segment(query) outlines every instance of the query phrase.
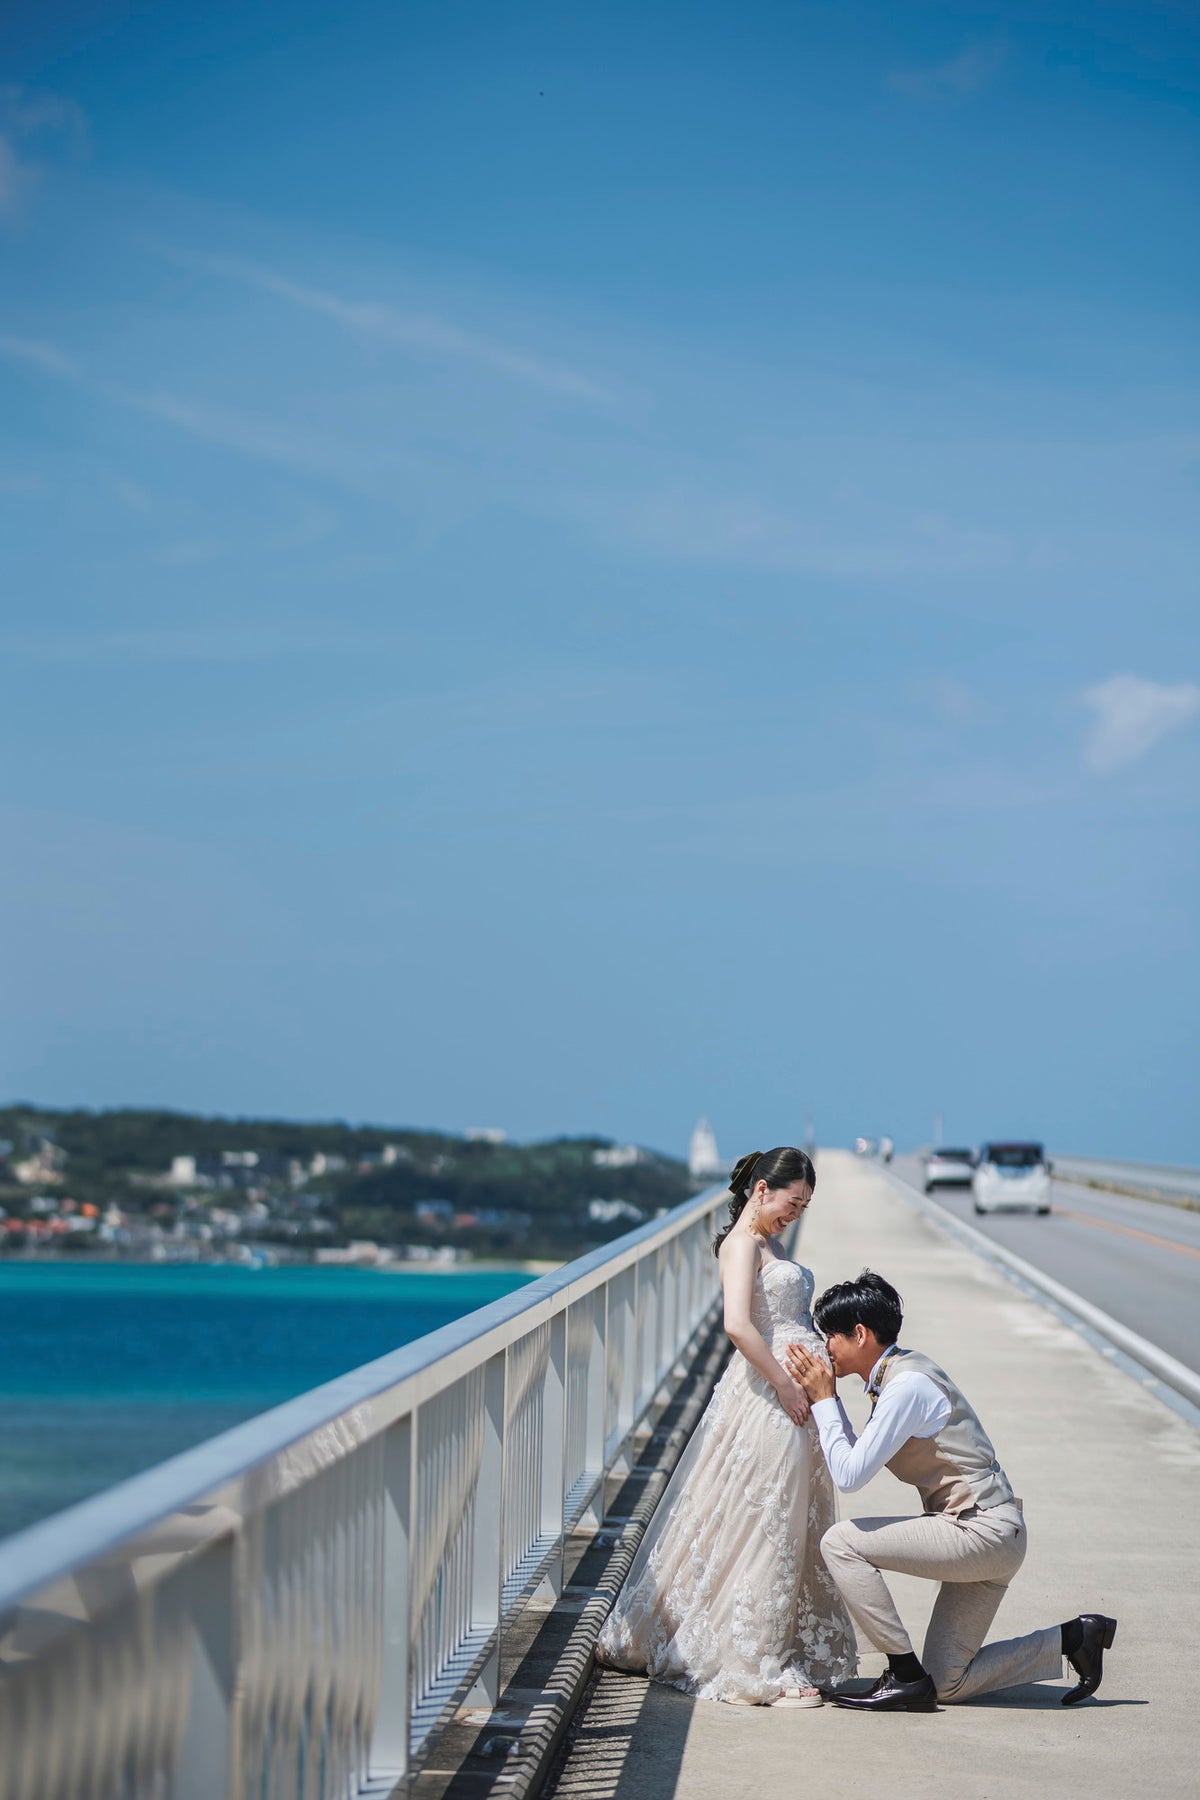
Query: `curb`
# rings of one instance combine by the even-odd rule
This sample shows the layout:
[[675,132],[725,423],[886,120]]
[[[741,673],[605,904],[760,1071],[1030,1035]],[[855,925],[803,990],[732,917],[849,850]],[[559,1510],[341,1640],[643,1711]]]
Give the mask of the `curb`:
[[1001,1270],[1045,1304],[1068,1316],[1069,1322],[1085,1327],[1134,1366],[1131,1372],[1144,1381],[1148,1373],[1159,1396],[1196,1427],[1200,1425],[1200,1377],[1196,1373],[1070,1289],[940,1207],[891,1171],[881,1168],[877,1171],[904,1202],[924,1217],[946,1236],[956,1239]]

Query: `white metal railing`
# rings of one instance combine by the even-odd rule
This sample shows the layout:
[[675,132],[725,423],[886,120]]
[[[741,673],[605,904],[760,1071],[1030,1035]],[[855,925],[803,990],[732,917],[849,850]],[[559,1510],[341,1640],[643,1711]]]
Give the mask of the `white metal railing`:
[[726,1191],[714,1189],[558,1272],[0,1544],[0,1800],[330,1800],[391,1793],[462,1700],[495,1701],[504,1622],[542,1582],[560,1593],[566,1536],[602,1509],[603,1484],[642,1418],[676,1384],[688,1355],[716,1316],[718,1281],[710,1243]]

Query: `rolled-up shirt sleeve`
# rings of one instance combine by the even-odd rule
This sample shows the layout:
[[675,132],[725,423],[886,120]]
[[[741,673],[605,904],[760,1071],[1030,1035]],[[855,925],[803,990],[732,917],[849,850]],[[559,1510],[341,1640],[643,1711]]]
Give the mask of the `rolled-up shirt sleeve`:
[[840,1400],[835,1397],[816,1401],[811,1408],[827,1465],[838,1490],[852,1493],[863,1487],[909,1438],[933,1436],[950,1417],[951,1403],[932,1380],[916,1370],[911,1375],[895,1376],[884,1388],[860,1437],[856,1436]]

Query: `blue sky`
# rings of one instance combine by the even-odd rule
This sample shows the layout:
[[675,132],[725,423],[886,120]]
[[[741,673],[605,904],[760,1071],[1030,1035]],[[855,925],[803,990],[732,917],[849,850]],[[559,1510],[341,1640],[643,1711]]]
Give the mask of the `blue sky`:
[[808,1106],[825,1142],[872,1130],[920,1142],[940,1108],[951,1137],[1038,1133],[1061,1149],[1198,1162],[1200,634],[1197,623],[1197,13],[1184,5],[556,4],[112,5],[9,7],[0,28],[0,580],[3,584],[6,1041],[0,1088],[12,1098],[504,1128],[521,1137],[592,1130],[679,1151],[702,1110],[728,1153],[798,1136]]

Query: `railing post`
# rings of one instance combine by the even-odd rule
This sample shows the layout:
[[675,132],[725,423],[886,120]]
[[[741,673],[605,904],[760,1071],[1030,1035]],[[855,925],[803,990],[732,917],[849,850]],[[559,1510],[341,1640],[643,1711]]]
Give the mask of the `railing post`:
[[638,1267],[637,1315],[638,1319],[638,1376],[636,1410],[639,1417],[651,1402],[657,1385],[658,1343],[659,1336],[661,1252],[655,1252]]
[[505,1397],[507,1353],[503,1351],[489,1359],[484,1370],[483,1407],[483,1439],[476,1491],[472,1552],[471,1625],[473,1632],[494,1631],[494,1643],[466,1702],[472,1707],[495,1706],[499,1696],[500,1670],[500,1630],[503,1572],[503,1536],[505,1515]]
[[637,1287],[640,1265],[636,1263],[625,1270],[620,1278],[620,1303],[622,1308],[621,1359],[617,1428],[622,1445],[626,1441],[635,1421],[638,1365],[637,1318]]
[[236,1546],[232,1536],[213,1545],[185,1573],[193,1652],[190,1702],[179,1754],[178,1771],[172,1791],[175,1800],[211,1800],[214,1794],[240,1800],[243,1785],[235,1716],[239,1633],[235,1610],[238,1588],[235,1578]]
[[603,1519],[607,1393],[607,1309],[609,1283],[594,1290],[588,1300],[591,1310],[590,1352],[587,1376],[586,1433],[586,1472],[596,1478],[597,1486],[587,1507],[581,1515],[581,1523],[598,1526]]
[[703,1291],[700,1258],[704,1251],[704,1236],[702,1228],[694,1224],[684,1233],[684,1251],[688,1272],[688,1302],[686,1320],[686,1332],[680,1335],[687,1341],[698,1326],[703,1310]]
[[664,1388],[676,1355],[675,1347],[679,1326],[679,1251],[677,1241],[673,1240],[662,1251],[660,1304],[659,1313],[660,1335],[656,1348],[655,1383],[657,1397],[668,1398]]
[[416,1494],[415,1465],[419,1416],[415,1411],[389,1427],[385,1437],[383,1475],[384,1499],[382,1561],[382,1651],[379,1701],[370,1753],[371,1777],[387,1776],[398,1780],[407,1772],[410,1753],[411,1687],[411,1552],[415,1524],[414,1507]]
[[637,1356],[635,1299],[636,1265],[630,1265],[606,1283],[607,1309],[605,1434],[604,1466],[607,1472],[625,1467],[623,1446],[633,1423]]
[[544,1379],[542,1412],[543,1432],[539,1518],[538,1531],[543,1539],[557,1539],[556,1553],[547,1570],[542,1585],[546,1598],[558,1599],[562,1594],[565,1544],[564,1533],[564,1504],[567,1468],[566,1458],[567,1338],[567,1316],[565,1309],[555,1315],[550,1322],[550,1342]]

